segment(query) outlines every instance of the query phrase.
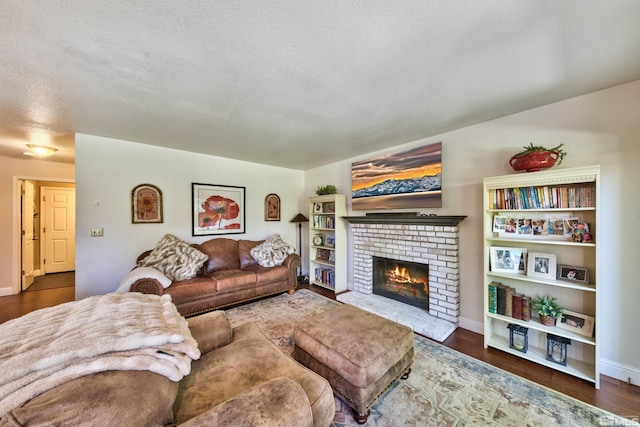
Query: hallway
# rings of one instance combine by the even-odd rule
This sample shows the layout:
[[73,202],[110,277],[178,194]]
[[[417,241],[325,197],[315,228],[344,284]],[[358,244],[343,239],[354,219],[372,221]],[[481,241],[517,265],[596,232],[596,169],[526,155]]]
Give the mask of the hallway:
[[33,284],[24,292],[30,292],[51,289],[69,287],[75,287],[75,271],[69,271],[71,272],[51,273],[36,277]]

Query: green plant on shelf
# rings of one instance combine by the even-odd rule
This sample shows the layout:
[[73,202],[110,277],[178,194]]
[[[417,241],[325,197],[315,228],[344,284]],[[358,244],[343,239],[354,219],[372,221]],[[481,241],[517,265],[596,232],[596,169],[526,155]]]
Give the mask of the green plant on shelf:
[[561,305],[557,303],[557,298],[553,297],[549,295],[543,295],[534,297],[531,302],[532,306],[539,316],[547,316],[552,318],[557,319],[561,318],[564,311],[564,309]]
[[337,189],[335,185],[325,185],[327,186],[317,187],[316,192],[317,195],[324,195],[335,194],[337,193]]

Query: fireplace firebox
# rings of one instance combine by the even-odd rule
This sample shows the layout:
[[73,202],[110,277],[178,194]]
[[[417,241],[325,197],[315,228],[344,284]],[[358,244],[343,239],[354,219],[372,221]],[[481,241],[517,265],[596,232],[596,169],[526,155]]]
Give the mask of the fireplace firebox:
[[373,259],[373,293],[424,309],[429,312],[429,265],[415,262],[403,261],[374,256]]

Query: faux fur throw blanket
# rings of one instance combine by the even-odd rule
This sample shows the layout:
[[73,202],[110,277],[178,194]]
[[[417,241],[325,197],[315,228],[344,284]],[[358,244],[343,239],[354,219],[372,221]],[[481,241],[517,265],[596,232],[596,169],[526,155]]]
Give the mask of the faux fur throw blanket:
[[191,361],[200,358],[199,349],[188,328],[188,323],[178,312],[169,295],[160,296],[137,293],[114,293],[88,298],[36,311],[0,325],[0,417],[40,394],[56,386],[85,375],[112,370],[146,370],[163,375],[173,381],[178,381],[190,372]]

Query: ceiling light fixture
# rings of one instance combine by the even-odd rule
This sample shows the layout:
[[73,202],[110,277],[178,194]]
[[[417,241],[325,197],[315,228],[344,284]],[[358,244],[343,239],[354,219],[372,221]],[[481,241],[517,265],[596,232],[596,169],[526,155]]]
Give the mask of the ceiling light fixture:
[[49,156],[56,152],[57,150],[58,149],[52,147],[40,145],[31,144],[27,144],[27,146],[31,152],[35,155],[44,157]]

